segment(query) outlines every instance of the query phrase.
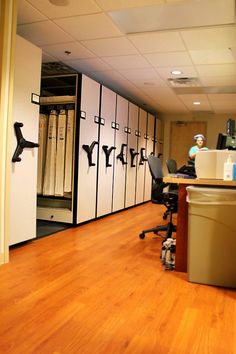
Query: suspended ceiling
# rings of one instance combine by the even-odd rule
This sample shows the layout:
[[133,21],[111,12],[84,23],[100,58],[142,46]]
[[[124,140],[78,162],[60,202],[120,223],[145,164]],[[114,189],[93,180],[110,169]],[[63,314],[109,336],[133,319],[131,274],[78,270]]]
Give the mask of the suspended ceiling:
[[[43,63],[61,62],[79,72],[84,73],[152,112],[176,113],[202,112],[236,114],[236,41],[235,0],[229,0],[78,0],[18,0],[18,34],[43,49]],[[172,70],[179,70],[182,74],[172,75]],[[200,102],[197,106],[192,102]]]

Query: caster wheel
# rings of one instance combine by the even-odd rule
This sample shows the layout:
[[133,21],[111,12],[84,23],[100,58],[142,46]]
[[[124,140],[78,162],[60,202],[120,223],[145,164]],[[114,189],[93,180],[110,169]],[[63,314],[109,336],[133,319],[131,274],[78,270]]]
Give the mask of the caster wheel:
[[143,233],[142,232],[139,236],[140,239],[144,239],[145,238],[145,234]]

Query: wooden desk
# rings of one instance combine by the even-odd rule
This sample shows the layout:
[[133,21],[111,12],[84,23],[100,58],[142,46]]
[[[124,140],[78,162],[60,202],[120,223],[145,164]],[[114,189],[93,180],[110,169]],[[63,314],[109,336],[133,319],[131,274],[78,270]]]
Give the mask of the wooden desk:
[[177,226],[176,241],[175,271],[183,272],[187,272],[187,251],[188,229],[188,204],[186,200],[187,192],[186,187],[190,185],[207,186],[215,187],[228,188],[236,188],[236,181],[230,181],[207,179],[187,179],[174,177],[170,176],[164,177],[163,181],[167,183],[174,183],[179,185],[178,202]]

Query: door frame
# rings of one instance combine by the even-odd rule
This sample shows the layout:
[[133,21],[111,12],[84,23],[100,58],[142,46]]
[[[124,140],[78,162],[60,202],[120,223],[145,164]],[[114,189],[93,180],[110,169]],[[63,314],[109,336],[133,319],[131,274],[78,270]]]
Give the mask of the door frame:
[[2,167],[0,170],[0,265],[9,262],[9,187],[10,177],[11,155],[10,157],[11,149],[12,114],[14,79],[15,44],[16,38],[17,10],[17,1],[13,0],[2,0],[0,3],[0,98],[1,102],[0,109],[0,166]]

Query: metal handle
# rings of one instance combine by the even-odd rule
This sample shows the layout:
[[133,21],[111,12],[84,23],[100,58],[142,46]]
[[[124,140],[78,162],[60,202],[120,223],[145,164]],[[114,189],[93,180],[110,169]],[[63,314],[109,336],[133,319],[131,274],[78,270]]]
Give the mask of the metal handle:
[[90,146],[88,145],[83,144],[82,147],[86,152],[87,154],[88,159],[89,167],[94,166],[95,166],[95,163],[92,162],[92,156],[93,150],[96,144],[97,146],[98,144],[98,142],[97,141],[93,141]]
[[117,148],[113,146],[108,149],[108,146],[107,145],[103,145],[102,148],[105,153],[106,157],[106,167],[110,167],[112,166],[109,162],[109,158],[112,151],[113,150],[114,150]]
[[144,153],[145,152],[145,148],[141,148],[140,151],[140,158],[139,165],[143,165],[146,160],[147,162],[147,159]]
[[139,153],[134,151],[136,150],[134,148],[130,148],[131,160],[131,167],[135,167],[137,165],[134,164],[134,160],[137,155],[139,155]]
[[125,160],[124,148],[127,147],[127,144],[123,144],[122,143],[120,152],[117,156],[117,160],[118,158],[122,163],[122,165],[128,164],[127,163]]
[[21,127],[23,127],[23,123],[17,122],[15,122],[14,125],[15,132],[17,140],[17,145],[16,149],[12,158],[12,162],[20,162],[21,160],[21,158],[19,157],[22,153],[25,147],[26,148],[30,148],[39,147],[39,144],[35,143],[25,140],[23,136],[21,131]]

